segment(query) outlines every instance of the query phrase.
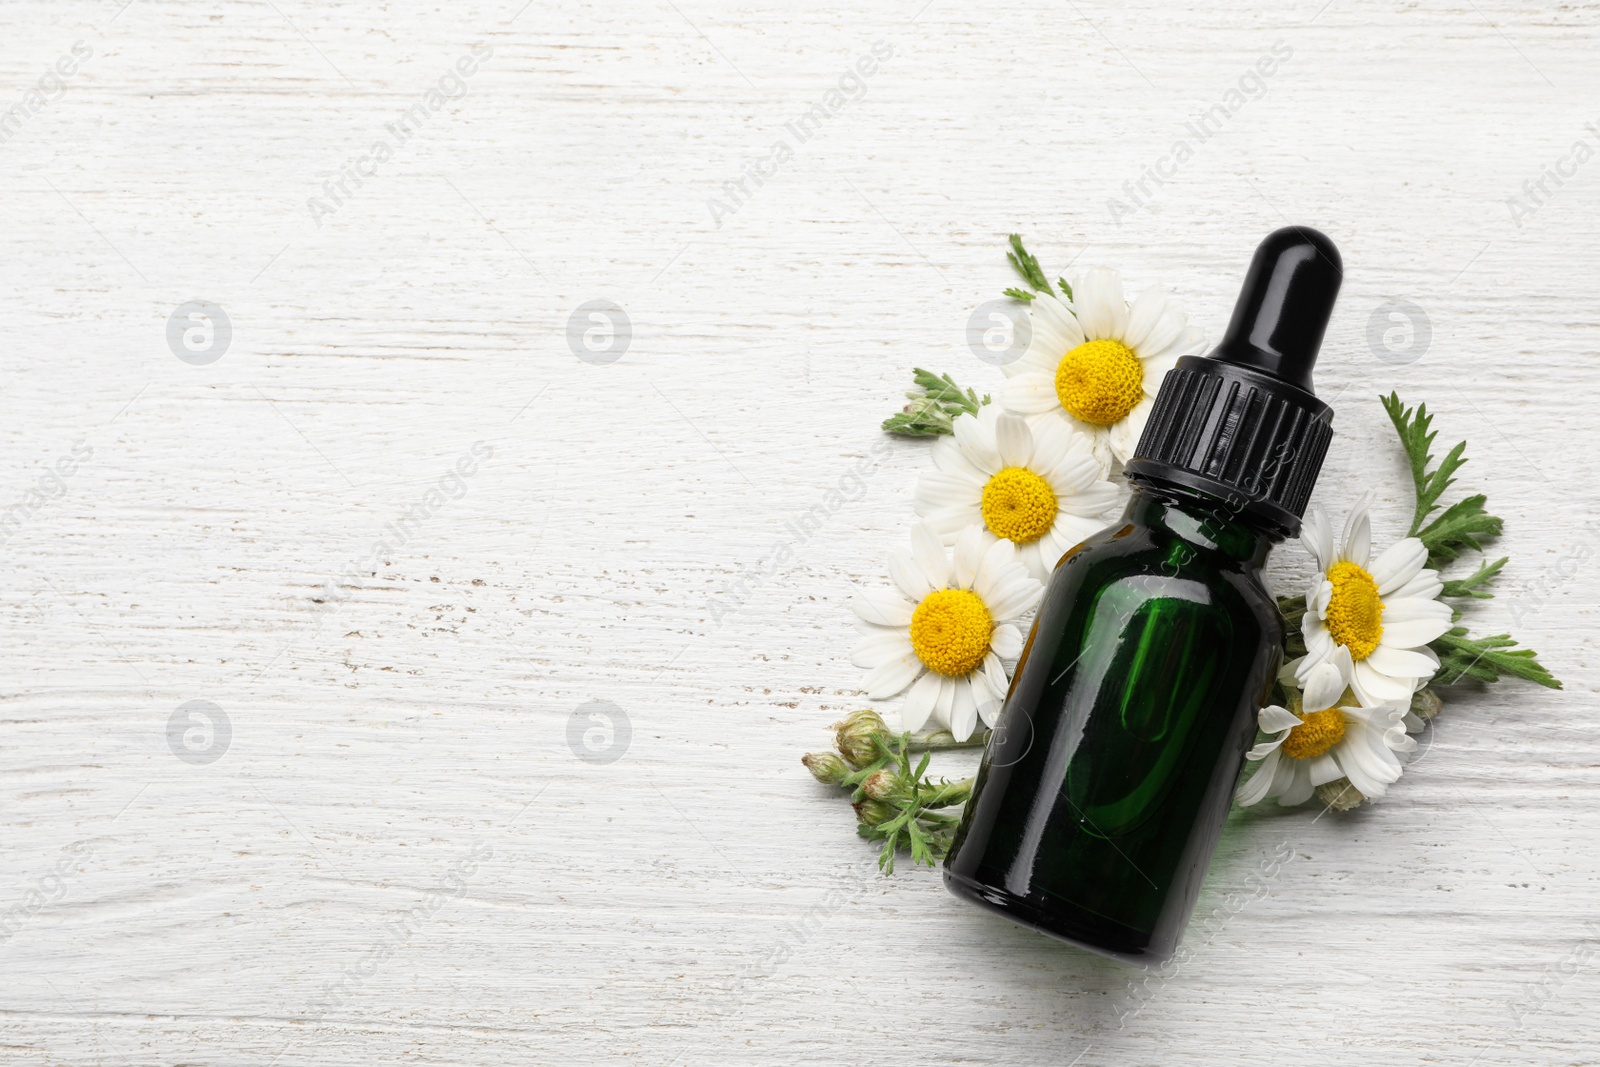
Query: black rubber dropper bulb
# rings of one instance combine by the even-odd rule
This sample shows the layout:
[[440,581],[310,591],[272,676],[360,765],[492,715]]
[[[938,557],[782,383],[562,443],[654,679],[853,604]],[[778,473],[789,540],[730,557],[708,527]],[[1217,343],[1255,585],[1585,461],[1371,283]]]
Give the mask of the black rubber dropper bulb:
[[1239,366],[1252,368],[1312,393],[1311,373],[1342,282],[1342,258],[1330,238],[1308,227],[1287,227],[1270,233],[1259,245],[1250,264],[1226,334],[1210,357]]
[[1342,278],[1340,256],[1328,237],[1302,226],[1270,233],[1252,257],[1226,336],[1209,356],[1184,356],[1164,378],[1139,444],[1124,469],[1135,490],[1120,521],[1064,554],[1051,575],[949,853],[944,880],[955,895],[1038,931],[1121,959],[1151,964],[1169,958],[1186,927],[1256,730],[1256,716],[1282,663],[1284,623],[1263,572],[1272,545],[1296,533],[1331,438],[1331,409],[1312,393],[1312,371]]

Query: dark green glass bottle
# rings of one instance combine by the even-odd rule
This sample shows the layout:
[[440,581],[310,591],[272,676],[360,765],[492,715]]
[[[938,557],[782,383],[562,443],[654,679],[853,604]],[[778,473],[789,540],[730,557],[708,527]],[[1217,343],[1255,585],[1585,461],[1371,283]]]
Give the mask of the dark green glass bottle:
[[1343,275],[1338,253],[1326,236],[1304,227],[1272,233],[1257,250],[1225,339],[1209,357],[1185,357],[1166,377],[1127,475],[1136,488],[1120,523],[1067,552],[1051,577],[947,861],[945,883],[955,894],[1044,933],[1129,961],[1158,962],[1172,955],[1187,924],[1255,730],[1255,718],[1281,661],[1282,622],[1261,574],[1271,546],[1296,532],[1330,439],[1331,410],[1311,393],[1311,371]]

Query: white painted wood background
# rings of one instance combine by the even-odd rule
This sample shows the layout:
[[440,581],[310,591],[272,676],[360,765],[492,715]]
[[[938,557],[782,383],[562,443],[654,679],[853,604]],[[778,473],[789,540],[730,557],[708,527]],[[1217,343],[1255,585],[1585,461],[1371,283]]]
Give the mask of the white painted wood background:
[[[1600,167],[1571,146],[1600,144],[1594,7],[1491,0],[1241,6],[895,0],[885,5],[704,2],[417,4],[77,0],[5,5],[0,108],[21,107],[0,150],[0,507],[30,511],[5,540],[0,616],[0,1060],[8,1064],[1034,1063],[1571,1064],[1600,1062],[1593,1005],[1600,992],[1600,743],[1589,640],[1600,584],[1597,398]],[[1445,439],[1471,438],[1465,482],[1508,517],[1503,595],[1474,611],[1477,629],[1514,629],[1568,684],[1561,694],[1512,683],[1453,702],[1389,801],[1354,815],[1234,814],[1176,971],[1152,977],[1035,937],[956,902],[926,869],[879,879],[845,804],[811,781],[797,760],[859,697],[846,599],[904,535],[925,445],[900,442],[815,534],[774,564],[788,521],[821,503],[870,452],[914,364],[994,383],[963,341],[968,315],[1008,284],[1003,235],[1019,228],[1048,268],[1114,264],[1137,286],[1163,279],[1215,339],[1256,240],[1287,220],[1323,227],[1343,248],[1348,279],[1317,377],[1340,431],[1317,495],[1335,511],[1375,484],[1379,540],[1397,537],[1409,502],[1377,393],[1429,401]],[[1107,207],[1279,43],[1293,54],[1139,209],[1115,221]],[[709,205],[878,43],[891,57],[734,212],[714,221]],[[227,351],[206,366],[175,358],[167,319],[188,300],[213,301],[232,323]],[[454,99],[376,166],[370,148],[477,43],[493,47]],[[567,320],[591,299],[625,308],[632,344],[607,366],[573,356]],[[177,759],[168,722],[191,700],[213,701],[232,728],[213,763]],[[589,701],[611,701],[632,727],[614,763],[575,756],[568,725]],[[316,220],[307,201],[351,164],[370,173]],[[1384,333],[1388,300],[1420,307],[1432,334]],[[1506,204],[1558,163],[1568,176],[1529,214]],[[44,75],[80,41],[91,53],[59,87]],[[410,512],[411,535],[372,561],[373,545]],[[1306,572],[1293,544],[1274,563],[1286,585]],[[712,609],[744,579],[751,595],[725,618]]]

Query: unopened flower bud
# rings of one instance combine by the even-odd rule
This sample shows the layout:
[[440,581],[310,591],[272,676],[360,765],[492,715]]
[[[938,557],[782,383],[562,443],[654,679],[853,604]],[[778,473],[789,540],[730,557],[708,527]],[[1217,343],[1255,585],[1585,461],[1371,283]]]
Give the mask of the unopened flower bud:
[[891,820],[899,814],[898,810],[890,804],[876,799],[869,798],[858,802],[853,805],[861,824],[870,827],[875,827]]
[[1369,800],[1346,778],[1342,777],[1315,787],[1316,795],[1324,804],[1338,811],[1349,811]]
[[849,775],[850,769],[843,759],[831,752],[825,753],[807,753],[802,758],[802,762],[814,777],[823,784],[838,785]]
[[868,776],[862,783],[862,789],[867,796],[876,800],[886,801],[895,799],[903,794],[900,776],[891,769],[881,769]]
[[835,725],[836,737],[836,748],[850,766],[859,769],[878,759],[882,753],[878,741],[887,743],[889,736],[886,725],[878,713],[869,709],[864,709],[852,713]]
[[1436,692],[1430,687],[1425,686],[1412,696],[1410,711],[1424,721],[1432,720],[1442,709],[1442,701]]

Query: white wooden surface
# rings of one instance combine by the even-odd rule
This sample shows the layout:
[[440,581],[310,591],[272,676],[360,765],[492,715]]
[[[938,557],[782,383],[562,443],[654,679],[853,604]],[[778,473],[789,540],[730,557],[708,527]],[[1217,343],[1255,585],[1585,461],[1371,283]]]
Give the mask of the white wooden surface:
[[[1595,413],[1600,162],[1575,163],[1572,142],[1597,143],[1594,9],[1496,0],[1272,5],[887,3],[351,4],[99,0],[5,5],[0,105],[27,111],[0,149],[0,508],[51,494],[5,542],[0,606],[0,1059],[9,1064],[1028,1063],[1578,1064],[1599,1061],[1600,759],[1591,646],[1600,540]],[[1561,694],[1513,684],[1455,702],[1388,803],[1354,815],[1236,813],[1212,869],[1181,968],[1152,978],[1027,934],[957,903],[925,869],[880,879],[844,805],[810,780],[797,760],[858,697],[846,598],[904,534],[924,447],[900,442],[876,460],[877,426],[917,364],[992,383],[963,340],[968,314],[1008,283],[1003,235],[1020,228],[1050,270],[1099,262],[1172,286],[1215,338],[1255,240],[1288,219],[1323,227],[1344,249],[1348,281],[1318,377],[1340,432],[1317,496],[1335,510],[1375,483],[1379,538],[1396,537],[1407,503],[1377,393],[1394,388],[1437,409],[1444,438],[1471,437],[1467,481],[1508,517],[1509,576],[1474,625],[1515,629],[1569,685]],[[1293,55],[1140,208],[1114,222],[1107,206],[1280,41]],[[433,88],[477,42],[494,49],[451,101],[323,218],[306,204]],[[892,54],[737,210],[715,221],[708,206],[878,43]],[[566,334],[573,309],[602,298],[626,308],[632,346],[609,366],[574,358]],[[194,366],[168,348],[167,317],[191,299],[219,304],[234,331],[222,359]],[[214,763],[184,762],[168,743],[169,718],[191,699],[221,707],[232,736]],[[1377,359],[1368,318],[1389,299],[1424,308],[1432,341],[1412,363]],[[623,709],[632,735],[616,762],[580,760],[567,740],[572,715],[596,699]],[[93,53],[36,112],[24,95],[79,40]],[[1561,159],[1574,176],[1520,220],[1505,202]],[[374,542],[420,504],[409,538],[372,559]],[[820,504],[828,521],[800,542],[784,524]],[[45,473],[76,448],[93,451],[57,489]],[[493,453],[457,484],[446,475],[478,442]],[[1288,545],[1274,564],[1284,580],[1303,574],[1304,553]],[[865,461],[868,492],[828,497]]]

